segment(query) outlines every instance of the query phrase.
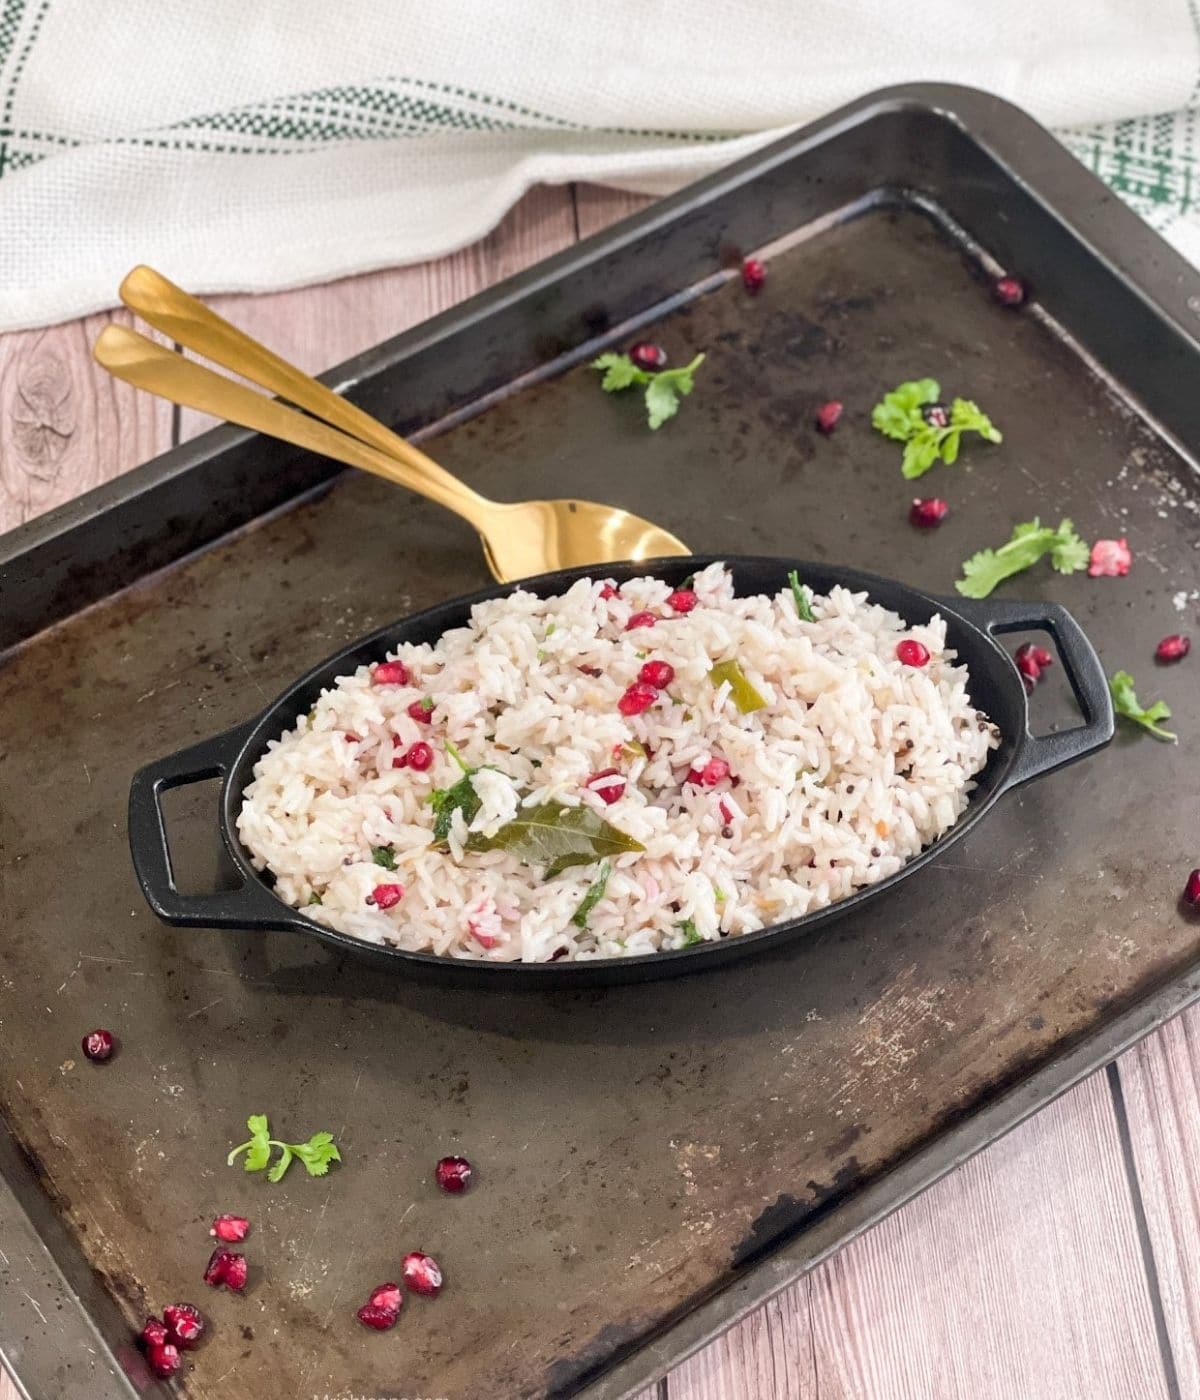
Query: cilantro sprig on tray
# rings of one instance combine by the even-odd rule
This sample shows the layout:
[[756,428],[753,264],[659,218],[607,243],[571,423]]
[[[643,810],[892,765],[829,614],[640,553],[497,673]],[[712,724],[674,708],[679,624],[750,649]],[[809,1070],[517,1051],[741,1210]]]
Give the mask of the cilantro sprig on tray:
[[931,378],[901,383],[872,409],[872,424],[881,434],[905,444],[902,462],[902,474],[907,479],[919,478],[939,460],[951,466],[958,458],[963,432],[975,432],[989,442],[1000,443],[1003,435],[973,400],[955,398],[948,409],[938,404],[940,384]]
[[1160,721],[1171,718],[1171,710],[1164,701],[1158,701],[1143,709],[1138,699],[1131,674],[1120,669],[1109,680],[1108,684],[1116,713],[1121,717],[1141,726],[1156,738],[1166,742],[1178,743],[1177,735],[1161,726]]
[[677,413],[680,399],[692,393],[695,372],[706,358],[701,352],[686,366],[672,369],[650,370],[639,368],[627,354],[609,352],[599,356],[592,364],[592,368],[604,371],[601,386],[605,392],[617,392],[633,386],[645,386],[645,400],[649,427],[654,431]]
[[332,1162],[341,1162],[340,1152],[330,1132],[318,1132],[303,1143],[288,1143],[271,1138],[267,1115],[259,1114],[249,1116],[246,1123],[251,1135],[248,1141],[232,1149],[227,1158],[227,1165],[233,1165],[239,1154],[245,1152],[244,1171],[251,1173],[267,1169],[276,1148],[280,1155],[267,1172],[267,1179],[273,1183],[280,1181],[295,1158],[303,1163],[309,1175],[317,1177],[326,1175]]
[[959,593],[970,598],[986,598],[1000,582],[1029,568],[1048,555],[1053,568],[1061,574],[1070,574],[1087,567],[1089,552],[1087,544],[1078,536],[1070,519],[1064,518],[1056,528],[1042,526],[1039,517],[1015,526],[1008,542],[998,548],[979,551],[963,564],[963,576],[955,585]]

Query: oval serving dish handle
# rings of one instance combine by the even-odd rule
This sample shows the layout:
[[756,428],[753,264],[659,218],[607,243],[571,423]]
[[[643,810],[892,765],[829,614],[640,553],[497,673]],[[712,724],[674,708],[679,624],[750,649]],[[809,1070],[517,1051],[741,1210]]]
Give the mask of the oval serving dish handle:
[[160,795],[169,789],[226,775],[251,728],[244,724],[141,768],[131,782],[128,811],[128,834],[134,868],[145,897],[158,917],[169,924],[189,927],[283,929],[294,928],[300,920],[290,920],[282,911],[280,902],[257,884],[246,881],[238,889],[207,894],[183,894],[175,886],[167,833]]
[[1001,790],[1008,790],[1082,758],[1108,744],[1114,735],[1114,712],[1105,672],[1091,643],[1074,617],[1060,604],[1037,601],[943,599],[946,607],[992,636],[1031,629],[1045,630],[1052,639],[1075,697],[1084,715],[1084,724],[1062,731],[1034,737],[1026,724],[1017,755]]

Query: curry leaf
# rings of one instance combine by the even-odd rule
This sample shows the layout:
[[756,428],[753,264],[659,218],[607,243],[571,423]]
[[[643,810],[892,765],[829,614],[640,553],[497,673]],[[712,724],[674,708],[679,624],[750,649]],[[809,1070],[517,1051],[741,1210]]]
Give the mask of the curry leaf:
[[549,802],[525,809],[490,837],[473,832],[466,848],[473,851],[505,850],[524,863],[545,867],[545,878],[551,879],[570,866],[590,864],[601,858],[645,850],[641,843],[612,826],[588,807],[569,807]]

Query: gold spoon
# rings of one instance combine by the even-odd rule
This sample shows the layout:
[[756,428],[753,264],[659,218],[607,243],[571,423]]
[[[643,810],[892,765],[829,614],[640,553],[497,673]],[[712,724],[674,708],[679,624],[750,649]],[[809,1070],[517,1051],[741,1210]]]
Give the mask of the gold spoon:
[[488,565],[497,580],[506,582],[572,566],[690,554],[678,537],[620,508],[568,498],[502,504],[480,496],[411,444],[360,409],[266,348],[151,268],[139,266],[126,277],[119,290],[122,301],[170,339],[317,416],[312,418],[204,367],[126,327],[111,324],[102,331],[93,348],[94,359],[116,377],[177,404],[185,405],[381,476],[458,513],[479,531]]

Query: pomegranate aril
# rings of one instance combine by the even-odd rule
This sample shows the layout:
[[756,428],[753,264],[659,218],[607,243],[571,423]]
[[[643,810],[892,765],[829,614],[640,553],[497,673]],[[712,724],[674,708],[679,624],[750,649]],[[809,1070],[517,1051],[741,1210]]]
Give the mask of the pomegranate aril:
[[833,432],[843,412],[843,405],[841,401],[833,400],[821,405],[816,412],[815,419],[818,430],[827,435]]
[[602,587],[599,594],[600,599],[608,600],[618,595],[618,589],[610,582],[606,582]]
[[933,528],[939,525],[946,516],[949,509],[947,501],[938,498],[915,498],[910,508],[909,517],[911,524],[920,528]]
[[767,271],[765,264],[759,259],[751,257],[743,261],[741,273],[743,283],[747,291],[754,293],[760,290],[766,279]]
[[387,1282],[376,1287],[370,1295],[368,1302],[369,1306],[381,1308],[395,1312],[399,1311],[403,1302],[400,1286],[394,1282]]
[[163,1309],[163,1320],[170,1334],[170,1340],[182,1349],[191,1349],[199,1342],[206,1329],[205,1318],[193,1304],[182,1303],[169,1305]]
[[399,1315],[399,1309],[391,1309],[379,1307],[368,1303],[359,1308],[356,1313],[357,1318],[363,1325],[378,1331],[388,1330],[395,1325]]
[[997,279],[993,284],[993,296],[1001,305],[1012,308],[1018,307],[1026,301],[1027,291],[1025,285],[1016,277],[1007,276]]
[[[588,788],[606,804],[610,805],[618,801],[624,793],[626,786],[626,780],[619,775],[619,770],[615,768],[608,768],[592,775],[589,779],[587,784]],[[614,782],[594,786],[598,781],[609,778],[615,778]]]
[[96,1029],[84,1036],[81,1042],[82,1051],[86,1058],[93,1062],[100,1063],[108,1060],[112,1055],[115,1045],[115,1039],[110,1031],[103,1029]]
[[419,723],[431,723],[432,705],[423,700],[413,701],[408,707],[406,711],[409,716]]
[[161,1379],[168,1379],[178,1373],[183,1363],[178,1347],[169,1342],[150,1344],[146,1349],[147,1362],[154,1375]]
[[675,613],[682,614],[690,613],[699,603],[698,595],[691,589],[684,588],[673,591],[668,597],[666,603]]
[[675,670],[669,663],[659,660],[652,660],[644,663],[639,672],[639,681],[649,685],[658,690],[663,690],[671,684],[675,677]]
[[709,759],[702,768],[693,769],[689,772],[685,781],[703,787],[715,787],[722,781],[729,777],[730,766],[727,760],[717,757]]
[[401,661],[386,661],[376,666],[373,673],[373,679],[376,684],[397,685],[408,685],[410,678],[410,674],[406,666]]
[[223,1214],[214,1218],[209,1234],[215,1238],[227,1243],[239,1242],[245,1239],[249,1233],[250,1225],[248,1219],[229,1214]]
[[624,716],[631,717],[642,713],[651,707],[658,698],[659,692],[652,686],[643,682],[637,682],[627,688],[618,701],[618,709]]
[[235,1291],[243,1290],[247,1281],[248,1267],[245,1257],[219,1246],[211,1255],[203,1275],[204,1281],[212,1287],[226,1286]]
[[434,760],[434,753],[432,747],[426,743],[419,741],[410,746],[405,755],[405,761],[408,767],[416,771],[425,771],[430,768]]
[[921,667],[927,664],[930,658],[930,653],[927,647],[915,639],[907,638],[902,640],[897,644],[895,653],[899,661],[903,664],[914,667]]
[[634,343],[628,352],[631,361],[639,368],[646,371],[658,371],[667,364],[667,354],[662,347],[650,342],[643,342]]
[[466,1191],[472,1178],[472,1168],[467,1159],[459,1156],[447,1156],[438,1161],[435,1168],[435,1181],[442,1190],[452,1194],[460,1194]]
[[625,632],[645,627],[654,627],[656,620],[655,615],[649,611],[640,611],[631,615],[625,626]]
[[1125,537],[1115,540],[1098,540],[1093,544],[1087,573],[1091,577],[1123,577],[1129,573],[1132,561],[1132,553]]
[[151,1317],[146,1320],[139,1334],[139,1344],[144,1348],[154,1345],[162,1345],[170,1340],[170,1334],[165,1323],[156,1317]]
[[1200,868],[1192,870],[1185,885],[1183,897],[1185,903],[1194,909],[1200,909]]
[[1014,655],[1014,662],[1025,681],[1027,690],[1039,681],[1043,670],[1054,663],[1054,657],[1048,650],[1034,643],[1025,643],[1020,646]]
[[404,1256],[402,1263],[402,1277],[406,1286],[411,1292],[434,1298],[442,1289],[443,1277],[440,1267],[434,1258],[420,1251],[412,1251]]
[[1171,663],[1182,659],[1190,652],[1190,639],[1182,634],[1172,634],[1161,639],[1156,648],[1155,655],[1157,660],[1164,663]]
[[728,825],[732,823],[734,816],[733,810],[725,800],[721,800],[718,806],[719,813],[724,824]]
[[404,886],[398,883],[378,884],[372,891],[371,898],[375,906],[381,910],[386,910],[398,904],[404,895]]

